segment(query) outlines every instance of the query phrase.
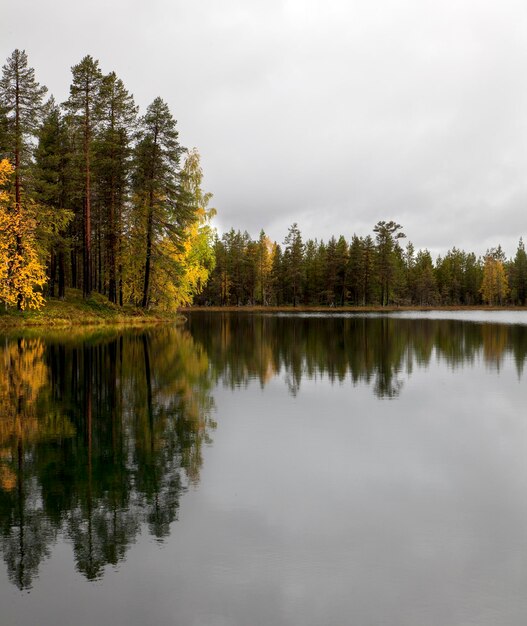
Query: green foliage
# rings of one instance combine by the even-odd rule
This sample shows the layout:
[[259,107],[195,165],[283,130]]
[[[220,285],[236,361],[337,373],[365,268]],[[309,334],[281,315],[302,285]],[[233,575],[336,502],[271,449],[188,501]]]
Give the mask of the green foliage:
[[[66,287],[81,288],[87,299],[94,289],[118,305],[141,304],[143,308],[159,306],[173,308],[182,303],[188,303],[201,292],[215,261],[212,251],[213,234],[209,222],[215,211],[207,207],[211,195],[200,190],[203,175],[197,150],[188,153],[183,170],[180,163],[185,150],[180,146],[174,117],[162,98],[156,98],[139,121],[133,98],[114,72],[104,75],[97,60],[88,54],[73,66],[69,97],[61,107],[52,98],[43,106],[44,88],[37,83],[24,51],[15,50],[4,67],[0,83],[0,157],[10,155],[14,169],[14,209],[22,205],[35,207],[33,231],[39,257],[46,267],[47,279],[46,295],[54,298],[58,281],[58,298],[64,298]],[[14,240],[20,257],[22,244],[19,234]]]
[[[258,275],[258,241],[253,241],[248,234],[232,229],[221,238],[217,237],[214,244],[216,267],[199,303],[213,305],[234,305],[259,304],[279,306],[383,306],[390,305],[429,306],[475,306],[483,301],[502,305],[510,302],[508,286],[504,283],[489,300],[487,289],[483,291],[484,269],[483,262],[472,253],[453,248],[435,262],[427,249],[416,251],[412,243],[408,243],[404,250],[398,243],[404,236],[398,223],[382,221],[377,223],[373,229],[375,240],[369,235],[362,237],[354,234],[348,244],[344,236],[330,238],[328,242],[310,239],[304,244],[297,223],[291,226],[284,241],[284,251],[279,245],[267,243],[270,252],[269,297],[265,301],[254,296],[254,277]],[[502,280],[507,281],[510,274],[513,287],[511,298],[513,302],[520,302],[527,290],[527,257],[521,240],[515,260],[507,263],[501,246],[489,251],[487,255],[503,266]]]
[[94,138],[100,119],[100,110],[101,104],[100,93],[103,77],[97,61],[87,54],[77,65],[72,67],[72,82],[70,86],[70,97],[64,106],[68,114],[68,124],[74,136],[73,146],[83,174],[83,183],[81,187],[83,210],[82,230],[83,282],[83,292],[86,297],[90,295],[93,285],[92,248],[92,173],[91,164],[93,156]]
[[512,300],[522,306],[526,304],[527,294],[527,254],[525,250],[525,246],[522,238],[520,238],[516,254],[511,269],[511,278]]
[[36,82],[34,69],[28,66],[28,59],[25,51],[16,49],[8,59],[3,67],[2,76],[0,80],[0,116],[3,121],[0,125],[2,140],[0,147],[3,151],[0,156],[9,159],[14,166],[18,175],[29,166],[31,159],[33,146],[31,140],[38,130],[42,114],[42,102],[47,89]]
[[132,149],[131,142],[137,119],[138,110],[131,96],[115,73],[111,73],[103,77],[100,88],[99,114],[100,118],[100,130],[94,144],[95,157],[94,167],[97,183],[97,209],[99,237],[104,240],[106,276],[104,280],[107,284],[109,300],[116,303],[119,295],[122,304],[122,294],[118,294],[118,280],[122,280],[122,274],[119,270],[122,265],[122,241],[124,229],[124,216],[129,196],[129,182],[132,165]]
[[68,229],[74,218],[73,210],[66,208],[68,197],[67,181],[69,164],[69,149],[67,129],[59,108],[51,97],[46,109],[46,114],[38,133],[38,139],[33,170],[34,196],[39,205],[37,238],[39,242],[40,254],[48,267],[49,285],[49,295],[54,296],[56,276],[58,271],[59,298],[64,297],[65,283],[65,255],[70,251],[70,240]]
[[141,303],[144,309],[151,303],[151,277],[155,264],[164,254],[160,244],[164,236],[168,236],[176,247],[182,244],[184,230],[191,216],[187,203],[178,204],[179,168],[183,148],[179,144],[175,121],[166,103],[159,96],[149,106],[145,115],[141,119],[140,133],[134,156],[133,186],[134,190],[134,221],[139,227],[144,241],[143,250],[144,267],[142,272],[143,280],[143,289]]
[[283,275],[285,279],[286,298],[292,302],[293,306],[297,305],[301,296],[304,272],[303,256],[304,254],[304,246],[298,225],[295,222],[289,229],[286,237],[284,241],[284,253],[282,262],[283,266]]
[[399,232],[402,226],[393,221],[387,222],[383,221],[379,221],[375,226],[373,230],[376,235],[377,251],[377,272],[381,293],[381,303],[383,306],[389,304],[393,297],[392,289],[397,279],[396,274],[401,265],[398,261],[400,261],[402,255],[398,243],[399,239],[406,237],[405,233]]
[[[303,241],[298,224],[291,225],[281,247],[269,239],[263,230],[255,241],[248,233],[233,229],[218,237],[209,223],[215,211],[207,207],[211,196],[202,190],[203,175],[197,150],[188,152],[180,145],[176,122],[167,104],[158,96],[140,119],[131,94],[114,72],[104,75],[95,59],[88,55],[73,67],[69,99],[59,108],[52,99],[43,106],[44,88],[37,83],[24,51],[15,50],[4,66],[0,84],[0,155],[12,155],[14,168],[14,206],[31,207],[31,228],[39,263],[45,263],[48,281],[45,293],[50,296],[64,297],[66,287],[82,288],[86,298],[94,289],[115,304],[170,309],[182,304],[260,305],[476,305],[483,302],[527,304],[527,256],[521,239],[514,260],[507,261],[500,245],[486,255],[502,265],[506,288],[489,288],[490,269],[475,254],[454,248],[434,263],[428,250],[416,251],[411,243],[401,248],[402,226],[394,221],[379,221],[368,235]],[[14,240],[20,258],[22,243],[20,233]]]

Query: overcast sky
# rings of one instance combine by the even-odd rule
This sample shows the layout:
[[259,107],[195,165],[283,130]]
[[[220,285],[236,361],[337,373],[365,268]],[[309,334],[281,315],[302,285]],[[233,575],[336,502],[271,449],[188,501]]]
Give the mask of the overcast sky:
[[297,221],[305,238],[370,233],[378,219],[397,220],[417,248],[427,247],[436,255],[455,245],[481,253],[500,242],[509,256],[514,254],[519,236],[527,237],[527,4],[522,0],[145,0],[40,0],[5,2],[0,29],[1,63],[16,48],[25,49],[40,81],[61,101],[67,97],[72,67],[87,53],[98,59],[104,73],[114,69],[143,110],[158,95],[168,102],[178,122],[182,144],[200,150],[205,173],[205,188],[214,194],[218,229],[245,228],[256,238],[261,228],[281,243],[291,222]]

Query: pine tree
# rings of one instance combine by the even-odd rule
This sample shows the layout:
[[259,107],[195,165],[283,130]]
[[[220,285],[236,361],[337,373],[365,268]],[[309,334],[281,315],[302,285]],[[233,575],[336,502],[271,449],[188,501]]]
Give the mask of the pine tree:
[[416,261],[415,256],[415,250],[412,243],[408,242],[403,255],[405,288],[405,300],[409,303],[415,302],[416,298],[416,287],[415,264]]
[[335,305],[338,267],[338,262],[336,253],[337,241],[333,235],[328,241],[325,247],[324,280],[324,289],[325,295],[324,300],[324,304]]
[[273,244],[262,228],[260,232],[256,252],[256,302],[266,307],[269,301],[271,282],[272,258]]
[[398,246],[397,240],[405,237],[405,233],[399,232],[402,226],[392,221],[389,222],[379,221],[373,229],[376,234],[377,248],[377,269],[381,292],[381,305],[384,306],[389,303],[397,265],[396,246]]
[[0,107],[4,116],[4,139],[6,151],[3,156],[10,159],[14,166],[15,206],[20,206],[23,183],[23,172],[30,165],[32,154],[32,144],[31,140],[36,134],[43,113],[42,102],[47,89],[36,82],[34,69],[29,67],[26,52],[16,49],[8,59],[3,68],[2,77],[0,81]]
[[362,249],[359,269],[360,275],[360,283],[361,305],[372,304],[376,287],[375,278],[375,261],[376,249],[372,237],[368,235],[367,237],[361,239]]
[[272,259],[272,271],[271,273],[272,277],[273,301],[276,306],[282,306],[284,303],[284,257],[280,245],[276,244],[274,248],[274,253]]
[[[137,120],[138,110],[134,103],[133,98],[125,88],[123,83],[113,71],[102,79],[100,90],[99,116],[100,128],[94,147],[95,158],[94,163],[94,170],[97,180],[97,194],[100,205],[99,210],[99,230],[105,245],[108,297],[110,301],[116,303],[118,299],[118,282],[122,286],[122,277],[118,265],[121,255],[119,249],[122,241],[123,213],[128,198],[131,167],[131,139]],[[99,283],[103,283],[101,261],[98,265]],[[119,289],[119,299],[122,303],[122,289]],[[98,256],[102,259],[102,250]]]
[[414,278],[415,298],[414,303],[421,305],[431,305],[435,304],[437,297],[436,285],[433,262],[429,251],[425,249],[418,252],[415,259],[415,264],[413,270]]
[[309,305],[314,305],[319,303],[320,293],[322,289],[321,285],[323,284],[322,269],[323,264],[320,257],[320,247],[317,240],[310,239],[305,243],[304,258],[304,283],[303,290],[305,303]]
[[522,238],[520,238],[513,264],[512,279],[511,285],[515,295],[515,299],[520,305],[525,306],[527,295],[527,254],[525,250],[525,246]]
[[479,289],[482,281],[483,271],[481,259],[477,259],[474,253],[464,253],[464,266],[463,281],[462,285],[463,289],[463,303],[467,305],[472,305],[479,304],[481,301]]
[[83,188],[82,192],[83,208],[83,293],[86,298],[90,295],[92,288],[92,174],[91,166],[94,138],[100,115],[100,90],[103,77],[97,61],[87,54],[77,65],[72,67],[72,83],[70,87],[70,97],[64,105],[69,114],[69,121],[72,128],[80,135],[82,144],[81,157],[83,176]]
[[454,247],[446,253],[446,255],[437,259],[436,268],[436,272],[437,284],[442,303],[449,305],[457,305],[462,303],[464,298],[463,287],[463,282],[466,260],[466,256],[465,252]]
[[355,234],[353,234],[349,248],[348,259],[347,284],[352,305],[357,305],[362,304],[361,295],[361,290],[360,285],[362,249],[362,239]]
[[289,229],[286,237],[284,241],[284,256],[283,261],[285,274],[290,293],[292,304],[296,307],[301,296],[301,289],[303,281],[303,261],[304,247],[300,231],[297,224],[295,222]]
[[34,184],[36,201],[41,205],[39,220],[41,224],[43,255],[48,258],[49,294],[53,297],[55,293],[55,280],[58,272],[58,298],[65,298],[65,258],[69,243],[66,228],[74,215],[67,209],[68,145],[67,130],[59,109],[52,97],[47,106],[47,113],[38,134],[38,143],[35,153]]
[[336,259],[337,271],[336,275],[335,292],[338,299],[338,305],[343,307],[348,296],[347,288],[348,254],[348,245],[344,237],[345,236],[340,236],[337,242],[335,253]]
[[2,98],[0,98],[0,157],[6,157],[9,153],[8,126],[7,108],[4,103]]
[[144,262],[141,307],[146,308],[150,301],[151,276],[154,255],[159,252],[157,245],[163,235],[170,236],[176,244],[183,241],[183,232],[191,216],[191,212],[185,206],[177,203],[178,195],[180,160],[183,149],[179,143],[176,123],[166,103],[159,97],[154,100],[141,120],[141,129],[137,146],[135,151],[134,178],[135,206],[144,227]]
[[[16,213],[21,213],[22,195],[25,173],[31,162],[32,154],[32,138],[36,132],[41,118],[43,97],[47,89],[36,82],[33,68],[28,67],[28,60],[25,52],[16,49],[8,59],[3,67],[2,76],[0,80],[0,110],[3,120],[3,136],[2,141],[5,145],[5,151],[2,156],[8,158],[14,166],[14,203],[11,209]],[[23,243],[21,239],[21,231],[17,231],[16,239],[17,255],[22,256]],[[21,308],[23,302],[19,301],[17,306]],[[22,221],[22,216],[18,216],[17,220]],[[11,277],[12,281],[17,278]]]

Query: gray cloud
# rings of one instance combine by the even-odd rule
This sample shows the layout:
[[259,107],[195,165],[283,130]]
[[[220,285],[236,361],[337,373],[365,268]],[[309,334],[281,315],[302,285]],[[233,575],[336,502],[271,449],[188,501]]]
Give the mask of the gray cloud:
[[440,3],[429,0],[366,1],[276,0],[182,1],[152,0],[148,3],[94,0],[87,9],[63,0],[43,4],[22,0],[7,7],[8,18],[0,27],[3,58],[16,47],[26,49],[39,78],[60,100],[66,97],[70,76],[68,68],[88,52],[100,60],[103,71],[116,70],[143,108],[158,94],[168,101],[178,120],[183,144],[201,149],[207,187],[215,194],[219,228],[240,227],[256,235],[261,227],[281,241],[293,220],[298,222],[305,237],[369,232],[378,219],[397,219],[417,247],[428,247],[436,254],[455,244],[481,253],[500,242],[512,256],[519,236],[527,234],[523,215],[527,200],[527,81],[525,75],[527,5],[517,0],[472,0]]

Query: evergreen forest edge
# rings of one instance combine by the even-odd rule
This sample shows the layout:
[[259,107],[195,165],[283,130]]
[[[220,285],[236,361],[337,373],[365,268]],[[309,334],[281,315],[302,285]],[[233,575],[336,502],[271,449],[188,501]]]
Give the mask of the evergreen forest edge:
[[4,65],[0,82],[0,300],[6,309],[41,309],[45,298],[64,299],[67,288],[81,290],[86,302],[94,292],[107,298],[116,310],[132,306],[139,310],[171,311],[183,306],[400,306],[525,306],[527,297],[527,255],[521,238],[514,258],[508,260],[499,245],[481,257],[454,247],[434,262],[429,251],[405,244],[402,226],[394,221],[380,221],[373,227],[373,235],[304,240],[296,222],[290,227],[282,245],[272,241],[262,229],[257,240],[234,228],[220,237],[210,224],[215,211],[209,206],[211,195],[202,190],[203,173],[198,150],[181,147],[176,122],[167,104],[157,96],[141,116],[132,96],[114,72],[103,74],[97,61],[88,55],[73,67],[69,98],[59,106],[37,81],[24,51],[15,50]]

